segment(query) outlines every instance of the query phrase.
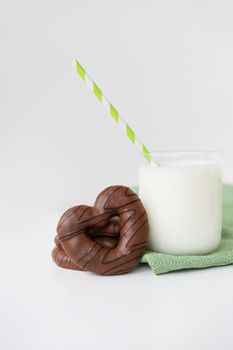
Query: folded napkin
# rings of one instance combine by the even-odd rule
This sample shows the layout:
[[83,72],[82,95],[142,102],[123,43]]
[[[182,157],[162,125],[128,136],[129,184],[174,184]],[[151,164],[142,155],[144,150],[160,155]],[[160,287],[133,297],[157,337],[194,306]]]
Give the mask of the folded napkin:
[[233,264],[233,185],[228,184],[224,184],[223,189],[223,220],[222,237],[221,242],[217,250],[209,254],[203,255],[197,255],[181,256],[157,253],[149,250],[146,250],[140,262],[143,263],[147,263],[155,274],[157,275],[173,271],[181,270],[186,269],[203,268],[226,265]]

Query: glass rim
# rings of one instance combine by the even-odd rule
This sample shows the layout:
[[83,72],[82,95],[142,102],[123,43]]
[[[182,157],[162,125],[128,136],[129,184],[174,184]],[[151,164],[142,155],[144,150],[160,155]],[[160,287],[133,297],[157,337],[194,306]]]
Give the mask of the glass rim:
[[179,150],[161,150],[144,152],[138,153],[141,155],[152,154],[150,155],[157,154],[168,154],[174,154],[181,155],[185,154],[192,155],[220,155],[222,154],[221,151],[217,150],[183,150],[177,149]]
[[222,155],[220,151],[214,150],[160,150],[152,152],[144,152],[140,154],[140,158],[147,159],[148,154],[153,160],[153,164],[168,166],[171,165],[175,166],[196,165],[215,165],[220,164],[222,159]]

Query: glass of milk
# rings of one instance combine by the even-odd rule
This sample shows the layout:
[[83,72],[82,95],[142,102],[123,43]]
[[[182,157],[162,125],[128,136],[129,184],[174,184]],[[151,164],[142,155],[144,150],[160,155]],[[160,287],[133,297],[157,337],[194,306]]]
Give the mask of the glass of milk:
[[220,161],[220,156],[219,152],[185,151],[157,152],[152,154],[153,158],[157,164],[156,166],[150,166],[145,162],[141,164],[139,174],[139,195],[146,210],[148,215],[150,228],[148,244],[148,249],[158,252],[177,255],[191,255],[206,254],[215,250],[220,243],[222,226],[222,187]]

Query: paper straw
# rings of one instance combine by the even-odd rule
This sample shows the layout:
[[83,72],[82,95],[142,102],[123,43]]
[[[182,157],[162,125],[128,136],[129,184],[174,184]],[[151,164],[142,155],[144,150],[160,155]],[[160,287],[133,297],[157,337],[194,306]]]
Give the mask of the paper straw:
[[79,76],[86,83],[89,88],[94,94],[99,101],[108,112],[115,121],[121,128],[130,141],[137,146],[140,152],[144,157],[149,164],[155,166],[155,164],[152,158],[151,153],[145,145],[140,140],[132,129],[120,115],[118,111],[114,105],[110,102],[96,83],[92,79],[88,74],[81,64],[77,60],[74,62],[76,71]]

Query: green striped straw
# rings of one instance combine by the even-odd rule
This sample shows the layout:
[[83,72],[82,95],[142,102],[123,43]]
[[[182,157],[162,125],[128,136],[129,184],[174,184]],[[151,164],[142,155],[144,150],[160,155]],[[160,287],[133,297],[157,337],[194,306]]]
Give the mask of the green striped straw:
[[85,82],[89,88],[115,121],[122,129],[130,141],[137,146],[141,153],[149,164],[154,166],[155,164],[152,158],[151,153],[145,145],[140,140],[132,129],[120,115],[118,111],[115,107],[107,98],[99,87],[92,79],[88,74],[81,64],[76,59],[75,64],[75,68],[77,73],[81,78]]

